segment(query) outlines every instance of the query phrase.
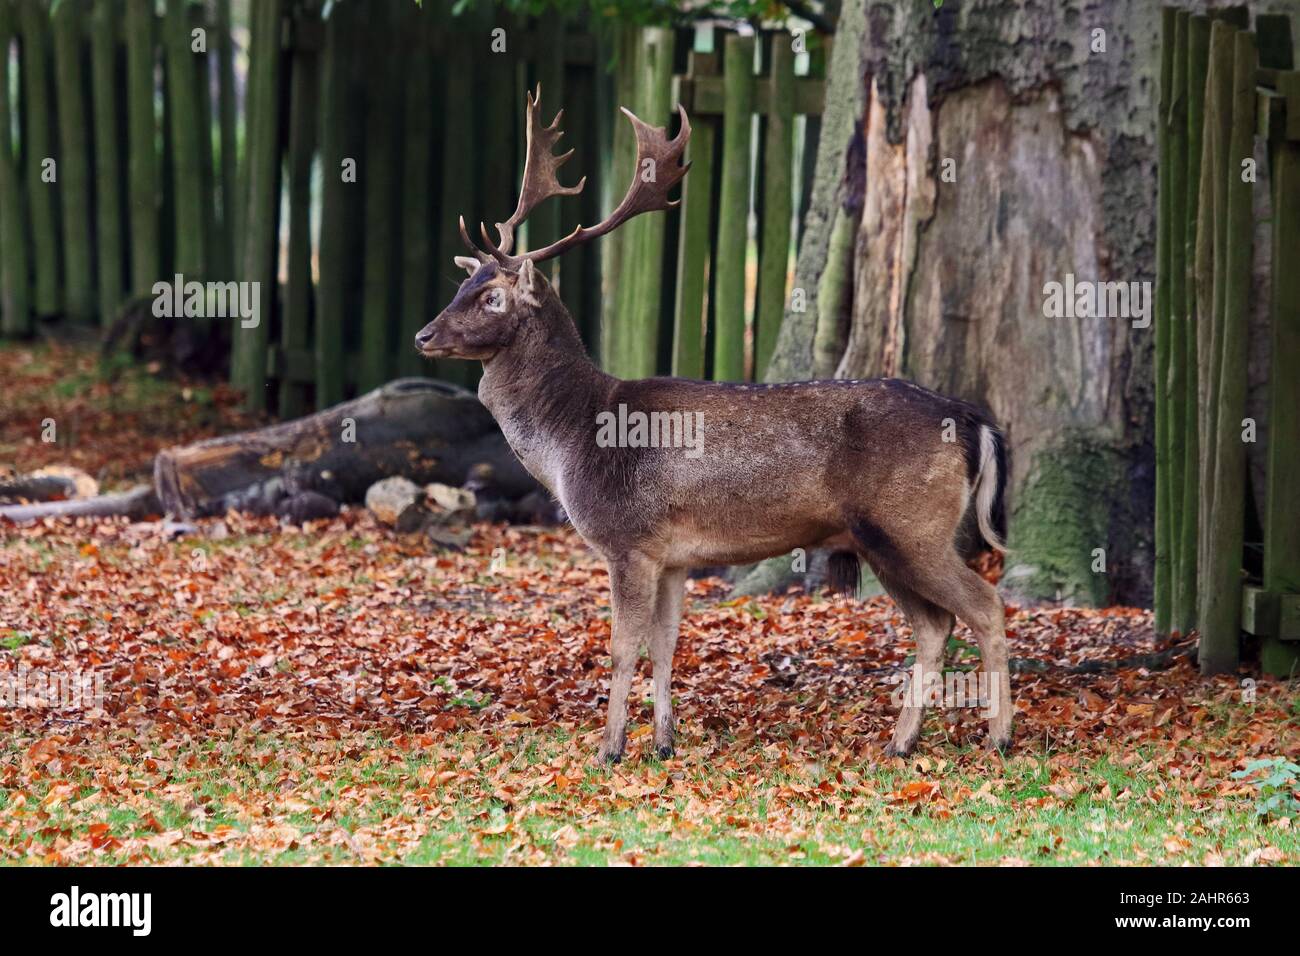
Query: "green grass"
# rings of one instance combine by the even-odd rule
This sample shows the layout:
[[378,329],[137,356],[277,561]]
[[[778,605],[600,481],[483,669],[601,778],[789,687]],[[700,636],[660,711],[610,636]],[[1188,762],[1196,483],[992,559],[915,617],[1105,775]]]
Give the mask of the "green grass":
[[[1052,787],[1047,755],[1014,757],[990,774],[958,769],[945,761],[920,773],[917,764],[841,767],[828,777],[815,766],[760,774],[730,769],[725,749],[713,762],[676,760],[663,763],[633,755],[625,767],[610,769],[582,765],[563,791],[544,785],[523,797],[508,790],[538,781],[583,745],[565,730],[524,731],[505,742],[477,732],[454,732],[433,749],[404,751],[377,737],[352,745],[351,759],[327,759],[320,767],[270,738],[198,743],[160,757],[142,757],[121,767],[147,785],[130,806],[100,790],[101,773],[92,762],[0,797],[0,815],[26,829],[9,837],[9,846],[30,842],[42,853],[99,831],[125,843],[98,851],[95,862],[345,863],[472,864],[550,861],[566,863],[738,864],[919,862],[973,864],[1024,861],[1037,864],[1243,862],[1253,850],[1272,845],[1294,859],[1297,833],[1257,819],[1251,799],[1189,801],[1185,791],[1151,770],[1143,754],[1133,754],[1124,766],[1106,757],[1076,768],[1068,794]],[[938,786],[932,798],[913,803],[890,796],[919,780]],[[272,824],[293,829],[277,846],[259,846],[253,828]],[[147,847],[157,830],[183,832],[187,838],[170,846]],[[17,792],[43,813],[15,814],[9,805]],[[707,740],[682,743],[707,750]],[[210,845],[193,833],[215,835]]]

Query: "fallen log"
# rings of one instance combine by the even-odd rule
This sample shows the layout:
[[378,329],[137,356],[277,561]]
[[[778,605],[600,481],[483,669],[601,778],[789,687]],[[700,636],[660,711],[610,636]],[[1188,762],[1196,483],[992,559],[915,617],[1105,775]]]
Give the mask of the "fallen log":
[[153,489],[145,484],[126,492],[78,499],[22,505],[0,506],[0,520],[19,522],[33,521],[48,517],[102,517],[125,516],[135,521],[162,514],[162,510]]
[[47,502],[55,500],[75,498],[77,489],[75,482],[68,478],[52,475],[23,475],[10,478],[0,478],[0,500],[7,501],[22,499],[27,502]]
[[371,485],[380,479],[400,474],[420,486],[434,482],[462,486],[474,465],[488,465],[500,496],[515,499],[539,488],[509,449],[494,420],[472,392],[450,384],[428,379],[398,379],[362,396],[303,418],[160,452],[154,460],[154,485],[163,511],[182,519],[220,514],[231,508],[259,513],[273,513],[287,499],[311,491],[341,502],[360,502]]

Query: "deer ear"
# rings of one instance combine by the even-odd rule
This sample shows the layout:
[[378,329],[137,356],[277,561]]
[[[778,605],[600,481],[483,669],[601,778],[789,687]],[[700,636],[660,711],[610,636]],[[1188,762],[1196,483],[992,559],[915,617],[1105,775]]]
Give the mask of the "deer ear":
[[540,305],[539,286],[541,281],[536,271],[533,261],[529,259],[524,259],[521,265],[519,278],[517,284],[517,291],[520,298],[525,304],[535,307]]
[[477,258],[465,256],[454,256],[454,264],[466,270],[471,278],[478,270],[482,264]]

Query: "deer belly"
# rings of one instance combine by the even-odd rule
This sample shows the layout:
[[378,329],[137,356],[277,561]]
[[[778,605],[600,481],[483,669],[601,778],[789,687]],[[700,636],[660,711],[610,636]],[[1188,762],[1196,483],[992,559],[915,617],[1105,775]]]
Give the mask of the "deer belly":
[[671,566],[693,566],[743,564],[755,562],[791,552],[796,548],[817,545],[840,530],[818,521],[791,519],[765,521],[755,515],[752,522],[740,521],[725,525],[710,522],[686,521],[676,523],[667,536],[665,562]]

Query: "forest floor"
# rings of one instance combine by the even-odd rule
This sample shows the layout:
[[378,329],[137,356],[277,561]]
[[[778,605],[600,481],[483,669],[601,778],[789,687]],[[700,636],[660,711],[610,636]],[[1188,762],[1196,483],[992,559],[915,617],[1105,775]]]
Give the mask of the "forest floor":
[[[395,536],[358,509],[300,529],[231,514],[174,539],[159,524],[104,520],[0,528],[0,861],[12,863],[377,863],[1300,864],[1300,820],[1285,806],[1296,781],[1233,777],[1256,760],[1300,757],[1300,706],[1294,685],[1250,674],[1203,680],[1176,647],[1156,642],[1148,612],[1136,609],[1009,608],[1017,738],[1006,756],[985,750],[983,722],[973,708],[931,712],[918,750],[908,759],[883,756],[896,712],[891,698],[912,651],[909,629],[887,599],[860,601],[803,592],[730,601],[720,579],[692,580],[675,668],[678,755],[664,761],[651,756],[648,661],[634,684],[628,757],[617,767],[593,766],[608,678],[608,579],[573,531],[481,525],[464,551],[437,550],[422,536]],[[77,464],[110,485],[145,478],[157,447],[242,425],[225,390],[199,390],[130,370],[107,388],[86,354],[45,348],[0,351],[0,465]],[[949,667],[969,671],[979,657],[962,627],[950,639]],[[72,706],[46,707],[50,678],[61,678]],[[58,443],[39,442],[43,419],[61,423]]]

